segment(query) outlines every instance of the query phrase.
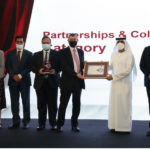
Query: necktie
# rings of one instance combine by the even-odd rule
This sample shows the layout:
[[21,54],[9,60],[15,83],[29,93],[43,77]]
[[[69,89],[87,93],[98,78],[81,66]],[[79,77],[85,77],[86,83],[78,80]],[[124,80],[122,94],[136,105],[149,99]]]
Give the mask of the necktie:
[[45,59],[44,60],[45,62],[48,61],[48,51],[45,51]]
[[80,73],[80,63],[79,58],[78,58],[76,49],[74,47],[73,52],[73,56],[75,64],[76,62],[77,69],[77,73]]
[[[45,71],[49,70],[49,65],[48,67],[49,62],[48,57],[49,57],[48,54],[48,50],[45,50],[45,52],[44,65]],[[45,74],[44,77],[46,80],[48,78],[48,74]]]
[[19,64],[21,60],[21,51],[19,49],[17,55],[18,60]]

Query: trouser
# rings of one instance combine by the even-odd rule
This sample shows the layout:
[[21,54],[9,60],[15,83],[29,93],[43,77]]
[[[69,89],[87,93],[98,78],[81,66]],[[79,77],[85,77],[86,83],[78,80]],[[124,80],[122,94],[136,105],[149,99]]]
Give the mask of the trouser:
[[80,113],[80,104],[81,90],[82,92],[81,88],[77,89],[75,88],[74,90],[74,88],[70,90],[63,88],[62,90],[61,88],[60,104],[59,106],[58,117],[57,125],[59,126],[63,126],[65,121],[65,117],[66,109],[71,95],[72,93],[72,101],[73,105],[72,112],[71,122],[72,126],[75,126],[75,128],[78,124],[78,117]]
[[45,80],[41,89],[37,90],[36,91],[37,99],[38,115],[38,120],[39,126],[43,125],[45,126],[47,115],[47,110],[48,108],[49,123],[51,126],[55,126],[56,124],[57,105],[58,88],[51,88],[49,85],[47,80],[45,78]]
[[26,87],[22,87],[19,85],[15,86],[11,86],[9,87],[11,102],[11,109],[13,117],[13,124],[20,124],[19,108],[19,102],[20,94],[21,94],[23,109],[23,122],[24,124],[28,124],[30,120],[30,86]]
[[148,99],[149,111],[149,115],[150,113],[150,87],[146,86],[146,88]]

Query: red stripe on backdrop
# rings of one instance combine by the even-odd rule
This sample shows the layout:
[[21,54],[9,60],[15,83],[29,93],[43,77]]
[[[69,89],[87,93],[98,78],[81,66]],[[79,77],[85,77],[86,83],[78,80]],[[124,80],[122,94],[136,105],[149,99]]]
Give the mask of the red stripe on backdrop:
[[0,38],[1,36],[0,45],[0,49],[3,49],[3,46],[7,37],[7,34],[11,23],[13,11],[14,10],[15,0],[6,0],[5,2],[1,0],[0,2],[0,6],[3,7],[5,7],[3,12],[0,12],[4,14],[3,15],[0,21]]
[[11,49],[9,51],[15,48],[15,37],[18,35],[23,35],[24,37],[24,41],[26,41],[27,34],[30,22],[31,15],[32,11],[33,3],[31,5],[31,1],[33,0],[24,0],[25,2],[24,9],[23,11],[21,10],[22,0],[20,1],[21,0],[17,0],[16,16],[16,21],[15,32],[13,40],[11,47]]
[[[8,52],[14,49],[15,49],[15,37],[18,35],[22,35],[24,38],[25,43],[28,31],[30,20],[31,17],[34,0],[0,0],[0,11],[1,15],[0,20],[0,49],[4,50],[5,52],[5,56],[6,56]],[[4,47],[7,41],[8,41],[9,45],[7,45],[8,49],[4,49]],[[13,35],[8,35],[10,28],[11,30]],[[15,27],[11,26],[12,21],[14,24],[15,22],[14,26]],[[15,14],[15,16],[12,15]],[[10,38],[11,37],[13,38]]]

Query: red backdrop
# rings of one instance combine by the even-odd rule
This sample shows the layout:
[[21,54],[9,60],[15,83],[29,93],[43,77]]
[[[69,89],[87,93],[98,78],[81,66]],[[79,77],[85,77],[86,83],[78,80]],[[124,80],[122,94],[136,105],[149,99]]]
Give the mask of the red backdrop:
[[0,0],[0,49],[4,51],[6,57],[7,52],[13,49],[15,49],[15,36],[20,35],[24,36],[24,41],[26,41],[30,20],[32,11],[34,0]]
[[4,50],[5,52],[11,50],[15,48],[15,36],[19,35],[23,35],[24,37],[25,42],[26,40],[27,34],[29,26],[31,16],[34,0],[0,0],[0,49]]

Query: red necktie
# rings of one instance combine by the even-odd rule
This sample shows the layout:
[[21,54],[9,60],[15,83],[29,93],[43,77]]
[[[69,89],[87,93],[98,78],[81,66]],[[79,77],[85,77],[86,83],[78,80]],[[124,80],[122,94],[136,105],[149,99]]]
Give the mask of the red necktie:
[[17,55],[18,60],[19,64],[21,60],[21,51],[19,49]]

